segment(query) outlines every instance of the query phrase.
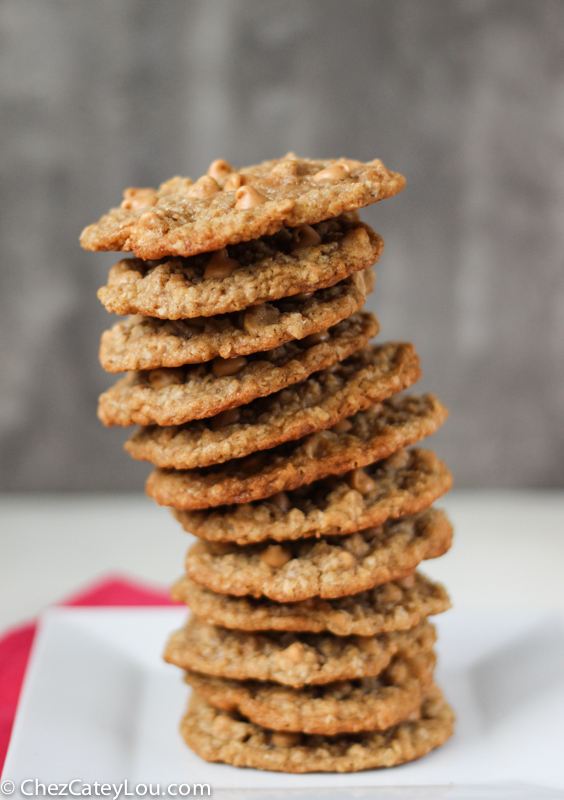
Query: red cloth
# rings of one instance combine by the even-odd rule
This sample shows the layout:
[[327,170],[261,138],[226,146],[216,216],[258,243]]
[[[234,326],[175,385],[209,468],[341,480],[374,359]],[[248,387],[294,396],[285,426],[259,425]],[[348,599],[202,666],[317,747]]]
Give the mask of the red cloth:
[[[4,763],[21,688],[36,629],[36,623],[31,623],[10,631],[0,639],[0,773]],[[77,595],[60,604],[68,606],[160,606],[173,604],[166,591],[149,588],[120,577],[110,577],[99,582]]]

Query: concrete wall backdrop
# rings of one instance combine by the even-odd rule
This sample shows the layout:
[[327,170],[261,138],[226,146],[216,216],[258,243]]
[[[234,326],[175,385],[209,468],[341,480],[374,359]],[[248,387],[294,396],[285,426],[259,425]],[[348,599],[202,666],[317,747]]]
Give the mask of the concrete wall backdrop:
[[370,305],[380,317],[383,338],[414,340],[422,360],[425,389],[432,388],[452,409],[450,421],[434,439],[434,446],[450,463],[459,487],[564,486],[564,4],[559,0],[175,0],[0,0],[0,336],[0,475],[2,490],[140,489],[147,470],[120,451],[126,432],[104,429],[95,417],[96,398],[112,381],[97,364],[98,336],[112,321],[94,296],[116,256],[82,253],[77,241],[81,228],[116,203],[127,185],[154,185],[175,174],[201,175],[211,160],[221,156],[239,167],[292,150],[310,156],[377,157],[407,176],[408,186],[400,196],[371,208],[363,214],[387,242]]

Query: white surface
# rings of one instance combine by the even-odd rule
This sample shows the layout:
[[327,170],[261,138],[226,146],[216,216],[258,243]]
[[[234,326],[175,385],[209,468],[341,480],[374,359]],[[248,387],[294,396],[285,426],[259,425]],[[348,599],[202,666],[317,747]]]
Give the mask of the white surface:
[[[513,780],[564,789],[564,762],[561,751],[564,740],[564,625],[558,617],[540,612],[479,610],[451,611],[437,618],[439,667],[437,677],[458,716],[456,734],[445,746],[416,762],[398,768],[344,775],[284,775],[206,763],[184,746],[176,729],[189,690],[182,684],[178,670],[161,662],[160,653],[168,632],[181,624],[186,614],[180,609],[58,609],[47,612],[32,656],[3,776],[18,785],[23,779],[40,776],[42,782],[66,782],[78,777],[83,782],[153,782],[164,786],[171,782],[209,783],[216,798],[216,789],[258,788],[301,789],[377,786],[381,785],[452,786]],[[505,793],[444,794],[439,790],[435,797],[518,797],[518,791]]]
[[46,606],[84,589],[86,584],[108,574],[117,572],[141,579],[165,588],[182,573],[183,560],[191,538],[174,519],[168,509],[160,507],[140,491],[134,494],[108,495],[0,495],[0,631],[13,624],[34,616]]
[[[125,573],[167,586],[182,572],[182,563],[190,538],[167,510],[158,506],[140,492],[133,495],[0,496],[0,630],[35,614],[48,604],[59,600],[109,571]],[[445,583],[457,607],[492,606],[519,607],[547,607],[558,609],[564,616],[564,582],[561,577],[564,560],[564,492],[452,492],[436,504],[447,508],[455,527],[455,541],[452,550],[441,559],[425,562],[423,571]]]

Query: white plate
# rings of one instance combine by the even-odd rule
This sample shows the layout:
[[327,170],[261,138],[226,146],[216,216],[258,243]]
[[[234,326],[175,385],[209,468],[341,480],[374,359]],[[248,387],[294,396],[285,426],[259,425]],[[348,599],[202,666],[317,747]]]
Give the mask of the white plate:
[[[393,769],[342,775],[329,774],[287,775],[206,763],[184,746],[177,731],[188,693],[178,670],[161,662],[160,654],[169,632],[183,624],[186,611],[175,608],[135,609],[52,609],[44,615],[27,673],[3,776],[16,784],[15,798],[22,779],[38,778],[45,783],[64,783],[78,777],[83,782],[171,783],[209,783],[214,797],[226,796],[221,789],[246,789],[231,796],[241,798],[274,796],[283,789],[283,796],[309,796],[315,787],[330,787],[339,791],[321,794],[341,799],[349,795],[345,787],[407,787],[369,793],[371,797],[512,797],[544,797],[542,790],[510,789],[501,782],[516,781],[564,790],[564,625],[559,617],[546,612],[503,610],[454,610],[435,618],[439,633],[437,678],[458,716],[455,735],[446,745],[419,761]],[[473,784],[492,784],[481,793]],[[551,792],[545,797],[564,797],[564,793]],[[276,787],[277,792],[248,792]],[[350,796],[363,797],[366,793],[356,790]]]

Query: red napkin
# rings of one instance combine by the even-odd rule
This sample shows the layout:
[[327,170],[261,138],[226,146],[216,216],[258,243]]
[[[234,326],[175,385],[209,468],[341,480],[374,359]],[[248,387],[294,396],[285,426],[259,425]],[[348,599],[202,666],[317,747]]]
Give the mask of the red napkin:
[[[36,629],[36,623],[31,623],[12,630],[0,639],[0,772],[4,763],[21,688]],[[69,606],[151,606],[174,605],[165,591],[146,587],[116,576],[105,579],[77,595],[59,604]]]

